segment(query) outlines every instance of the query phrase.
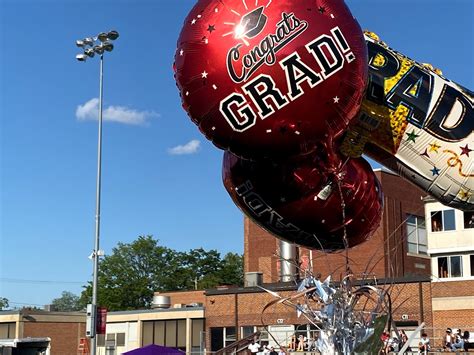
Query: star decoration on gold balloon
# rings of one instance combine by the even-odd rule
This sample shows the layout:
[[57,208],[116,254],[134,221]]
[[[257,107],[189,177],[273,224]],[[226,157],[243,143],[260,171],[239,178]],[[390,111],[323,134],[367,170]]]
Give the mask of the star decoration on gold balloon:
[[434,151],[434,152],[438,153],[438,149],[442,147],[439,145],[435,142],[436,143],[433,143],[429,144],[430,148],[429,152],[430,150],[430,152]]
[[468,200],[472,195],[472,193],[471,192],[467,190],[461,189],[459,192],[459,198],[462,200]]
[[467,155],[467,157],[469,157],[469,153],[474,150],[469,148],[468,144],[466,144],[465,147],[460,147],[461,151],[461,154],[459,155]]
[[407,142],[413,141],[411,142],[416,143],[415,139],[419,137],[419,135],[417,135],[414,129],[413,129],[411,133],[407,133]]

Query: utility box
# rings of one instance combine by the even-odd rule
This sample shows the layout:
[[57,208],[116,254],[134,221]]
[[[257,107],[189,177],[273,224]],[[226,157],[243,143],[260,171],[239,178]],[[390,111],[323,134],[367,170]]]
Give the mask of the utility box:
[[246,272],[245,275],[244,285],[245,287],[249,287],[262,286],[263,282],[263,273],[261,272]]
[[90,338],[94,338],[96,334],[96,308],[92,304],[88,304],[86,308],[86,336]]

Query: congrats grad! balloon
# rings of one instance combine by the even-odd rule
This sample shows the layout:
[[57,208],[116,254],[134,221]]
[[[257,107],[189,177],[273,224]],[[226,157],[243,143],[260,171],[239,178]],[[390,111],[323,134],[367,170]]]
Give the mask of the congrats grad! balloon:
[[317,141],[339,137],[359,110],[367,80],[367,50],[361,29],[342,0],[199,0],[185,21],[177,46],[174,69],[184,108],[203,133],[219,148],[227,149],[242,157],[251,158],[267,157],[282,158],[313,151]]

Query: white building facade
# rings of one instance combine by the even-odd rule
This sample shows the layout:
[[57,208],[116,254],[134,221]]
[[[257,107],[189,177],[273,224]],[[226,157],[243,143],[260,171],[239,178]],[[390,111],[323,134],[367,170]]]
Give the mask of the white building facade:
[[445,206],[431,198],[425,198],[425,212],[428,248],[427,252],[431,257],[431,264],[432,278],[433,282],[446,281],[451,281],[474,280],[474,211],[465,212],[451,208]]

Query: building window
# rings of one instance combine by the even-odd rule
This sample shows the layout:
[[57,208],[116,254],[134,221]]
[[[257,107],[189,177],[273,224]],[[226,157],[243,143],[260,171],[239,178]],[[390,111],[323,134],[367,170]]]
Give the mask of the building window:
[[224,328],[219,327],[217,328],[211,328],[211,351],[217,351],[223,348],[224,346],[223,347]]
[[166,346],[180,349],[181,350],[186,350],[186,319],[180,319],[178,320],[170,320],[148,321],[143,322],[142,343],[145,347],[145,345],[153,344]]
[[123,346],[121,347],[125,346],[125,333],[117,333],[116,336],[116,345],[119,346]]
[[465,229],[474,228],[474,212],[472,211],[465,211],[464,214],[464,227]]
[[462,256],[449,256],[445,257],[437,257],[438,267],[438,278],[449,278],[462,277]]
[[242,326],[241,329],[241,339],[243,339],[249,336],[250,336],[256,332],[254,331],[256,331],[254,326]]
[[193,349],[195,347],[200,349],[203,341],[204,341],[204,333],[203,335],[204,329],[204,320],[202,319],[192,319],[192,345]]
[[427,239],[425,222],[424,218],[418,216],[412,215],[407,215],[407,236],[408,252],[416,254],[427,254]]
[[431,212],[431,231],[433,232],[448,231],[455,230],[455,211],[452,209],[448,209],[450,210],[436,211]]
[[474,276],[474,255],[470,255],[470,272],[471,276]]
[[226,327],[225,329],[224,327],[225,341],[225,347],[230,345],[235,342],[236,342],[236,327]]
[[98,334],[96,335],[97,339],[97,346],[101,347],[105,347],[105,334]]
[[0,339],[11,339],[15,338],[16,323],[2,323],[4,324],[0,324]]
[[107,349],[115,349],[115,344],[116,346],[115,339],[115,333],[109,333],[111,334],[106,334],[105,343],[106,350]]

